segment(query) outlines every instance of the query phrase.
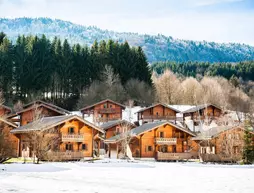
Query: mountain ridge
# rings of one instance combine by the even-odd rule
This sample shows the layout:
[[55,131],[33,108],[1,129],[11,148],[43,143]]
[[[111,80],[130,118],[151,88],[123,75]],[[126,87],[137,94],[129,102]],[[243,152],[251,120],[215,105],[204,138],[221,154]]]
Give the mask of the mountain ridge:
[[188,61],[211,62],[236,62],[248,60],[254,60],[254,47],[246,44],[236,43],[219,43],[204,41],[183,40],[160,34],[156,35],[141,34],[132,32],[116,32],[112,30],[103,30],[95,26],[84,26],[79,24],[75,24],[69,21],[64,21],[59,19],[43,18],[15,18],[17,19],[0,18],[0,30],[7,34],[11,40],[15,41],[18,35],[40,35],[44,34],[51,39],[56,36],[62,39],[62,40],[66,38],[71,43],[87,44],[89,46],[96,40],[100,41],[112,39],[121,42],[128,41],[131,46],[141,46],[146,54],[149,62],[160,61],[171,61],[184,62]]

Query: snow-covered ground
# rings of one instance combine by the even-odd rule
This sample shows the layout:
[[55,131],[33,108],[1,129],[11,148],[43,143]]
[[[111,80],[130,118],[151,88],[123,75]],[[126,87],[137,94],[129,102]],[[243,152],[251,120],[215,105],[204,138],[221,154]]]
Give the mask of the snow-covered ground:
[[254,166],[236,166],[214,165],[206,165],[195,163],[169,163],[143,162],[131,163],[114,161],[109,163],[106,161],[101,161],[94,163],[46,163],[38,165],[28,164],[18,164],[0,165],[0,193],[12,192],[33,193],[46,193],[65,192],[70,193],[74,192],[91,193],[128,193],[141,192],[145,193],[150,192],[159,193],[163,192],[168,193],[226,193],[254,193]]

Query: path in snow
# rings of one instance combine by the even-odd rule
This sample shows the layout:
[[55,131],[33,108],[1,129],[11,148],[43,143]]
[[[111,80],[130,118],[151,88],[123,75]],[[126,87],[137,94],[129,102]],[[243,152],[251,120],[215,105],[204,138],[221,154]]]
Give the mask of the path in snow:
[[0,193],[14,192],[27,193],[46,193],[65,192],[70,193],[74,192],[91,193],[145,193],[149,192],[160,193],[198,193],[254,193],[254,166],[248,167],[236,166],[209,165],[182,163],[169,163],[147,162],[139,163],[115,162],[101,161],[94,163],[47,163],[38,165],[26,164],[18,164],[0,165]]

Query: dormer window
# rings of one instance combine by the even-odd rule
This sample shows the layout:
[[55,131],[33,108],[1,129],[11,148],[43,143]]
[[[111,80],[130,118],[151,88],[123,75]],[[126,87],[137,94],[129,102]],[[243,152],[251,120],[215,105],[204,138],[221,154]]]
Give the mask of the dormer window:
[[70,134],[74,133],[74,129],[75,128],[72,127],[68,128],[68,133],[70,133]]
[[164,138],[164,132],[159,132],[159,136],[160,138]]

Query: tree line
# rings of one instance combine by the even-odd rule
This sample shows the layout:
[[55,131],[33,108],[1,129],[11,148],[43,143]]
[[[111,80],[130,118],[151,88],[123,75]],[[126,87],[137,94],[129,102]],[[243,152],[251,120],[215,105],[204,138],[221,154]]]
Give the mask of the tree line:
[[254,81],[254,61],[247,61],[235,63],[220,63],[198,62],[185,62],[181,63],[173,62],[167,61],[169,62],[156,62],[152,64],[152,68],[156,73],[161,74],[167,69],[169,69],[175,73],[176,73],[183,76],[190,76],[195,77],[208,75],[209,76],[221,76],[227,79],[229,79],[233,76],[235,76],[239,78],[241,77],[242,79],[246,81],[250,80]]
[[127,42],[119,43],[111,40],[98,42],[96,40],[90,48],[88,45],[83,46],[79,44],[70,45],[66,39],[62,42],[59,38],[55,37],[51,42],[45,35],[40,36],[19,36],[15,43],[11,42],[4,33],[0,33],[0,87],[4,94],[6,100],[11,102],[18,99],[25,100],[29,98],[39,97],[48,100],[64,103],[63,101],[76,99],[95,81],[100,81],[102,72],[106,66],[111,66],[114,72],[119,75],[120,82],[124,85],[128,80],[133,79],[144,82],[151,86],[151,72],[145,55],[141,47],[130,47]]

